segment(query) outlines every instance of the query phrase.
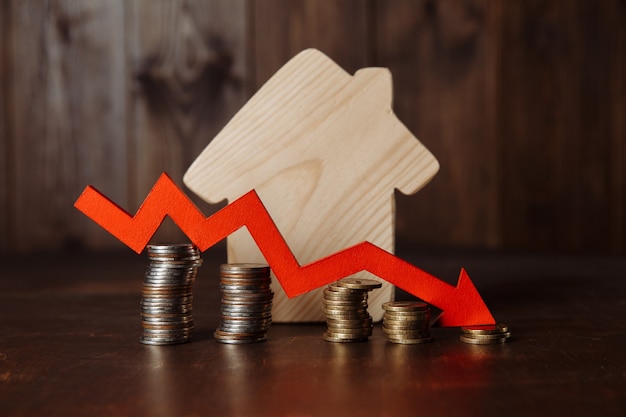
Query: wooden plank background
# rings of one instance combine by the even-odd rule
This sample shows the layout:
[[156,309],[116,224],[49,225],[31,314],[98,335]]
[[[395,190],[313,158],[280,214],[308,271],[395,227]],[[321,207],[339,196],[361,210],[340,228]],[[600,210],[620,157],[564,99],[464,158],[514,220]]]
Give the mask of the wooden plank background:
[[[389,66],[394,78],[394,108],[400,119],[439,159],[442,169],[429,186],[414,196],[397,195],[397,242],[431,246],[493,247],[622,254],[626,251],[626,171],[624,167],[626,130],[626,2],[622,0],[534,0],[519,2],[496,0],[256,0],[157,0],[48,0],[32,1],[6,0],[0,6],[0,251],[9,252],[75,249],[120,249],[120,244],[71,207],[85,185],[93,184],[129,211],[134,212],[160,172],[168,171],[179,184],[188,165],[227,121],[278,67],[303,48],[318,47],[351,73],[364,66]],[[158,231],[160,241],[182,238],[171,222]],[[207,214],[219,208],[196,201]]]

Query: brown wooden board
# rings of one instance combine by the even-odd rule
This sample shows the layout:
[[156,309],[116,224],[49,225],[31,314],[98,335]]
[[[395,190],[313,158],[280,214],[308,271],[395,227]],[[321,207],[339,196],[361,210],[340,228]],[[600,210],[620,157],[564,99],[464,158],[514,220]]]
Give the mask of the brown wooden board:
[[434,252],[424,253],[407,246],[406,259],[438,274],[446,274],[453,265],[463,264],[476,273],[476,283],[499,321],[509,326],[512,334],[508,343],[493,345],[471,345],[459,341],[459,328],[432,328],[433,343],[410,345],[389,343],[380,325],[375,325],[371,339],[361,343],[334,343],[323,341],[326,325],[271,325],[267,342],[235,346],[218,343],[212,335],[220,323],[219,260],[207,253],[194,285],[193,313],[194,331],[191,342],[172,346],[147,346],[139,343],[141,284],[148,260],[128,253],[119,255],[89,254],[85,256],[16,256],[0,258],[3,276],[0,282],[0,413],[3,417],[80,416],[416,416],[517,416],[624,417],[626,321],[623,308],[626,297],[626,259],[613,257],[534,256],[515,254]]
[[8,252],[8,243],[10,239],[9,223],[8,202],[10,174],[11,170],[9,164],[11,161],[9,148],[9,136],[10,130],[7,124],[10,119],[7,113],[6,101],[8,98],[7,90],[9,85],[8,66],[8,49],[10,42],[10,11],[8,2],[4,2],[0,4],[0,253]]
[[611,66],[609,70],[611,96],[610,100],[611,122],[611,156],[610,165],[612,169],[611,174],[611,193],[612,197],[611,204],[611,252],[621,254],[626,253],[626,3],[623,1],[613,0],[608,7],[608,22],[614,33],[610,40],[613,52]]
[[498,139],[495,128],[496,117],[497,59],[497,15],[499,2],[482,1],[460,2],[441,2],[402,0],[376,2],[377,29],[376,34],[377,65],[389,67],[394,77],[394,108],[399,117],[424,143],[441,163],[440,171],[433,181],[418,195],[407,197],[397,194],[397,233],[399,241],[408,240],[428,245],[448,244],[457,245],[496,245],[500,242],[498,200],[499,194]]
[[[247,72],[246,39],[247,5],[244,0],[198,1],[159,1],[135,0],[128,9],[129,31],[127,42],[129,63],[134,89],[130,105],[133,114],[128,126],[129,146],[133,153],[132,176],[133,210],[137,208],[161,172],[166,171],[174,178],[180,180],[184,172],[197,155],[246,101]],[[177,227],[168,221],[158,232],[154,239],[161,241],[184,239]],[[207,215],[216,208],[202,206]]]
[[10,58],[12,126],[11,140],[15,149],[15,184],[10,200],[17,230],[14,242],[17,249],[48,249],[89,244],[94,246],[105,245],[112,241],[71,210],[71,203],[87,181],[97,180],[101,187],[124,203],[127,199],[127,176],[125,122],[125,94],[123,1],[93,2],[53,2],[49,4],[11,1],[12,43]]
[[562,2],[529,1],[525,2],[503,2],[500,105],[503,110],[501,114],[500,135],[503,141],[501,162],[504,184],[502,228],[503,242],[508,246],[543,248],[560,248],[564,250],[609,251],[612,231],[611,204],[623,204],[611,195],[611,156],[615,142],[612,136],[613,117],[624,118],[612,110],[612,71],[623,57],[615,38],[618,29],[616,20],[611,18],[611,3],[582,1]]
[[316,48],[322,51],[352,75],[358,69],[372,65],[371,59],[372,53],[371,35],[372,31],[370,13],[370,2],[358,0],[324,1],[305,0],[253,0],[251,29],[253,65],[255,80],[255,91],[266,81],[289,59],[305,48]]
[[[418,196],[398,196],[397,238],[427,245],[497,246],[624,253],[626,247],[625,88],[625,5],[623,1],[555,0],[512,2],[471,0],[417,1],[399,0],[285,1],[153,1],[138,0],[29,2],[7,0],[0,6],[1,62],[2,70],[0,155],[0,243],[1,251],[23,251],[87,245],[94,248],[119,247],[116,242],[69,207],[85,184],[94,184],[132,212],[163,169],[179,180],[189,163],[251,95],[286,61],[305,47],[318,47],[349,72],[368,66],[390,67],[394,80],[396,113],[441,162],[441,172]],[[161,237],[165,239],[178,236],[170,226]],[[192,60],[211,58],[203,64]],[[202,206],[207,214],[214,208]]]

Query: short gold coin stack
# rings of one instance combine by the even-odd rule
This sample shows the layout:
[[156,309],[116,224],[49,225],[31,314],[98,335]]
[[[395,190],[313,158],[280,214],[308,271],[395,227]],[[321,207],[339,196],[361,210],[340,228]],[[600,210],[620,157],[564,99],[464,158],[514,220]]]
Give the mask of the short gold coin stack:
[[324,291],[323,300],[323,311],[326,318],[327,330],[324,334],[324,340],[331,342],[356,342],[367,341],[372,332],[372,318],[367,311],[368,305],[368,293],[373,290],[382,286],[380,282],[370,279],[346,278],[328,286]]
[[511,333],[508,326],[503,324],[494,324],[490,325],[465,326],[461,327],[461,332],[460,340],[465,343],[485,345],[488,344],[501,344],[507,342],[511,335]]
[[430,332],[430,321],[431,313],[430,308],[427,303],[416,301],[398,301],[384,303],[382,307],[384,311],[383,322],[383,331],[390,342],[400,344],[419,344],[431,342],[433,340]]

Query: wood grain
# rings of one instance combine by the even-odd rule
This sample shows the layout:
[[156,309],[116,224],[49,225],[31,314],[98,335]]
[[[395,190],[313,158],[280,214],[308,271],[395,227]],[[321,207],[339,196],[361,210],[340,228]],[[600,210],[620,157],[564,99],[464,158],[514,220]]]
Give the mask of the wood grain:
[[626,254],[626,120],[626,2],[615,0],[608,5],[608,24],[612,31],[609,41],[612,52],[611,65],[608,69],[609,73],[611,97],[609,101],[611,114],[611,158],[609,162],[611,169],[611,204],[610,208],[611,230],[611,252],[617,254]]
[[368,1],[356,0],[321,1],[311,0],[252,0],[252,39],[253,69],[255,91],[277,71],[282,65],[299,52],[308,48],[316,48],[323,52],[351,74],[361,68],[372,65],[373,46],[371,42],[371,37],[374,29],[371,25],[371,16],[372,10]]
[[[397,240],[432,245],[492,246],[624,254],[626,247],[626,158],[625,3],[621,0],[532,0],[525,2],[470,0],[336,0],[237,0],[233,1],[59,0],[36,2],[6,0],[0,5],[0,165],[0,252],[77,248],[118,248],[120,244],[69,207],[85,184],[94,184],[132,212],[163,169],[178,179],[194,158],[256,90],[291,57],[306,47],[319,47],[350,73],[367,66],[390,67],[394,79],[395,111],[412,132],[430,148],[443,166],[436,179],[417,196],[397,195]],[[169,222],[156,238],[162,241],[184,239]],[[196,201],[207,214],[217,209]]]
[[12,233],[9,229],[10,224],[8,196],[10,195],[9,184],[13,168],[9,165],[12,161],[9,140],[10,130],[8,123],[11,119],[8,113],[7,101],[9,96],[7,92],[9,87],[8,67],[10,58],[9,48],[11,39],[9,2],[4,2],[0,4],[0,253],[5,253],[9,251],[9,243]]
[[506,246],[544,248],[560,247],[567,250],[609,251],[613,226],[610,209],[613,202],[611,191],[612,118],[616,116],[611,107],[612,85],[610,68],[617,68],[624,54],[618,51],[614,36],[617,30],[608,3],[578,1],[566,2],[529,1],[521,3],[508,1],[503,7],[501,62],[502,81],[500,106],[508,111],[501,113],[500,136],[507,141],[502,151],[503,188],[511,191],[504,193],[502,211],[507,214],[502,224],[503,242]]
[[125,93],[123,1],[95,2],[54,1],[45,3],[11,1],[12,37],[10,71],[12,82],[10,100],[12,111],[12,125],[11,138],[15,152],[14,187],[10,203],[17,230],[14,242],[17,249],[41,249],[71,247],[88,243],[94,247],[110,245],[112,240],[71,210],[71,204],[86,182],[97,181],[103,190],[122,203],[127,201],[127,164],[125,126]]
[[499,2],[483,1],[436,1],[393,0],[376,2],[377,29],[376,36],[377,64],[388,67],[394,76],[394,108],[400,119],[405,120],[409,129],[415,133],[441,162],[441,169],[435,179],[419,195],[408,197],[397,194],[398,208],[397,217],[398,239],[432,245],[467,245],[494,246],[499,243],[499,182],[498,149],[500,142],[495,129],[497,110],[496,106],[498,35],[497,23]]
[[[133,204],[137,207],[159,175],[165,171],[180,181],[184,172],[194,159],[245,102],[247,77],[246,36],[246,4],[245,0],[197,1],[157,1],[135,0],[128,11],[130,31],[127,43],[129,47],[128,56],[135,88],[131,103],[133,115],[129,125],[129,144],[133,153]],[[168,221],[154,237],[159,241],[173,241],[185,238],[174,224]],[[217,207],[202,207],[208,216]]]

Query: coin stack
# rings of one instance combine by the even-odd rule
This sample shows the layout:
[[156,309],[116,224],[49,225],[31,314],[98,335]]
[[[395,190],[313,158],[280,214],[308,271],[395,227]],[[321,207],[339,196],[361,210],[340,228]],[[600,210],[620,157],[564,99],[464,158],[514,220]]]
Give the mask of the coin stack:
[[219,328],[215,331],[214,335],[218,342],[232,344],[240,344],[267,341],[267,332],[272,321],[271,316],[273,292],[270,288],[271,279],[269,266],[264,264],[243,263],[239,264],[221,264],[220,271],[220,286],[222,294],[221,307],[221,322]]
[[354,342],[367,341],[372,332],[372,318],[367,311],[368,303],[368,292],[381,287],[382,283],[370,279],[346,278],[328,286],[323,292],[323,311],[326,318],[327,330],[324,335],[324,340],[332,342]]
[[198,269],[202,262],[198,248],[192,244],[159,244],[157,245],[148,245],[148,257],[150,262],[144,277],[141,305],[141,320],[143,331],[140,342],[145,344],[156,345],[163,345],[183,343],[190,339],[193,329],[192,304],[192,289]]
[[384,303],[382,307],[384,311],[383,320],[383,331],[390,342],[400,344],[418,344],[431,342],[430,323],[431,312],[429,307],[426,303],[417,301],[398,301]]
[[460,340],[465,343],[474,344],[501,344],[507,342],[511,335],[511,333],[508,326],[503,324],[495,324],[491,325],[487,325],[467,326],[461,327],[461,332]]

